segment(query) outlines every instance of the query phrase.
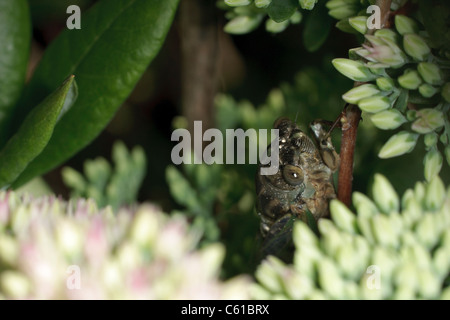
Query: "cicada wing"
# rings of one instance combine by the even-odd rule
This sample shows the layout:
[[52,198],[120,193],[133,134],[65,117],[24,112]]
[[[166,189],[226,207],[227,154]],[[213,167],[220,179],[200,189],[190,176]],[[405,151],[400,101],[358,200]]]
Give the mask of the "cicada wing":
[[295,219],[295,217],[291,215],[286,215],[277,220],[272,226],[265,238],[264,238],[261,249],[262,257],[263,258],[269,255],[275,256],[288,263],[292,261],[294,249],[292,238],[292,230]]

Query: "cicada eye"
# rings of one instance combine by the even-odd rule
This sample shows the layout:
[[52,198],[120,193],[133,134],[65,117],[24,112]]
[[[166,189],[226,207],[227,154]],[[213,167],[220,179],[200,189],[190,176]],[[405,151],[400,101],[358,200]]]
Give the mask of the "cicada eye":
[[298,185],[302,183],[304,179],[303,172],[301,168],[291,165],[286,165],[283,169],[283,177],[287,183],[291,184],[292,185]]

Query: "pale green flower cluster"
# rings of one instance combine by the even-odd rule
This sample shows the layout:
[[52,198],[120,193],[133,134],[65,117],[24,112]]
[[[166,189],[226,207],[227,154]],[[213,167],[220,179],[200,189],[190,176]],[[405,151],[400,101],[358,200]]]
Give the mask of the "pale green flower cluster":
[[220,0],[217,5],[227,11],[226,17],[229,21],[225,26],[224,30],[229,33],[234,34],[245,34],[255,30],[265,19],[265,30],[272,33],[278,33],[283,31],[291,24],[297,24],[301,22],[302,18],[302,14],[300,9],[312,10],[317,0],[304,0],[284,1],[262,0]]
[[397,14],[394,20],[396,25],[391,29],[381,29],[367,35],[366,16],[348,17],[349,24],[357,31],[365,34],[366,43],[362,47],[351,49],[349,53],[350,59],[337,58],[332,61],[337,70],[350,79],[364,83],[349,90],[341,97],[348,103],[357,104],[376,127],[383,130],[404,129],[392,135],[385,143],[378,154],[380,158],[391,158],[410,152],[414,149],[420,136],[423,136],[427,152],[424,158],[425,178],[429,181],[440,172],[445,156],[450,166],[450,88],[448,66],[450,65],[449,54],[443,46],[437,46],[431,41],[428,33],[419,22],[407,16]]
[[0,298],[7,299],[243,299],[248,298],[249,279],[243,275],[224,282],[218,278],[224,256],[224,247],[219,244],[212,244],[201,249],[195,249],[200,235],[190,229],[185,219],[180,216],[169,217],[153,205],[142,205],[132,211],[121,210],[116,216],[107,208],[99,211],[93,200],[79,200],[66,202],[54,197],[33,198],[29,196],[19,196],[13,192],[0,192]]
[[253,285],[252,296],[257,299],[450,299],[450,187],[446,190],[439,177],[433,178],[431,182],[417,183],[414,188],[406,191],[401,199],[384,176],[376,174],[373,189],[373,200],[358,192],[353,193],[353,202],[356,208],[356,215],[336,199],[332,201],[330,207],[332,220],[322,219],[318,223],[320,238],[315,235],[307,225],[302,222],[296,222],[294,226],[293,237],[296,248],[293,265],[288,265],[270,255],[259,267],[255,275],[258,283]]

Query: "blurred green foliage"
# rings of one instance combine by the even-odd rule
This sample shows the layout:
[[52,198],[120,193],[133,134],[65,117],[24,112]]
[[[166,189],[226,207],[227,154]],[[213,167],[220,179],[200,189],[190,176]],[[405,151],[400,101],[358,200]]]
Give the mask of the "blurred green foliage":
[[146,158],[143,150],[140,146],[135,147],[129,152],[123,142],[118,141],[114,144],[112,152],[112,158],[114,162],[114,166],[110,165],[108,161],[101,156],[93,160],[86,160],[84,163],[84,175],[69,167],[62,168],[62,177],[64,182],[71,190],[71,198],[90,198],[96,201],[98,207],[102,208],[109,205],[116,212],[120,207],[133,204],[137,202],[137,196],[146,172]]

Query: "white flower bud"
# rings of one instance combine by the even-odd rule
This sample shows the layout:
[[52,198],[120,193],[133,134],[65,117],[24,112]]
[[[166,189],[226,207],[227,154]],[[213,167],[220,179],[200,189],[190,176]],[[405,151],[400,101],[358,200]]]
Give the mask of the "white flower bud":
[[376,95],[374,96],[362,99],[358,102],[358,107],[362,110],[366,112],[372,113],[376,113],[387,109],[391,106],[391,102],[388,97],[380,95]]
[[435,175],[432,179],[427,186],[425,196],[425,206],[430,210],[434,211],[440,209],[444,202],[446,194],[445,186],[439,176]]
[[224,0],[226,4],[233,7],[240,6],[245,6],[251,4],[252,1],[250,0]]
[[224,28],[225,32],[232,34],[244,34],[249,32],[252,31],[258,27],[261,22],[263,15],[262,14],[258,14],[253,16],[245,15],[238,16],[234,18],[227,23]]
[[254,2],[256,7],[261,8],[265,8],[269,6],[272,1],[273,0],[255,0]]
[[420,64],[419,62],[417,69],[419,73],[424,80],[426,82],[431,85],[437,85],[442,82],[440,81],[442,80],[439,68],[436,64],[428,62],[421,62]]
[[439,90],[429,84],[425,83],[425,84],[420,85],[418,89],[420,94],[424,97],[427,98],[434,96],[437,92]]
[[395,86],[394,82],[391,78],[385,77],[380,77],[376,79],[376,83],[379,88],[383,91],[391,91],[394,87]]
[[406,16],[402,15],[396,15],[395,18],[395,26],[398,32],[402,35],[403,35],[410,33],[417,33],[419,29],[417,23],[412,19]]
[[369,70],[362,62],[343,58],[337,58],[332,60],[333,66],[341,73],[345,76],[355,81],[360,81],[362,82],[374,80],[375,76]]
[[403,42],[404,49],[407,54],[417,60],[421,61],[425,60],[430,53],[431,51],[430,49],[423,38],[416,34],[412,33],[404,35]]
[[431,108],[422,109],[417,111],[418,119],[415,120],[411,127],[411,129],[419,133],[426,134],[438,129],[444,125],[444,116],[442,111],[435,109]]
[[367,31],[367,21],[368,17],[366,16],[355,16],[357,17],[352,17],[348,19],[350,25],[357,31],[362,34],[365,34]]
[[314,8],[315,2],[316,4],[318,0],[299,0],[300,5],[302,9],[311,10]]
[[330,202],[330,212],[333,220],[340,229],[347,232],[352,233],[356,233],[357,229],[356,228],[356,220],[355,216],[343,203],[335,199]]
[[424,174],[427,181],[429,181],[437,175],[438,175],[442,167],[443,162],[443,158],[441,154],[438,150],[434,149],[428,151],[424,158],[423,163],[424,161]]
[[398,212],[400,203],[399,198],[395,190],[391,184],[387,179],[387,178],[380,174],[375,174],[374,178],[374,182],[372,191],[374,200],[378,207],[383,213],[389,214],[392,212]]
[[417,71],[413,70],[408,70],[410,71],[405,71],[404,74],[398,77],[398,81],[401,86],[406,89],[413,90],[417,89],[421,84],[422,80]]
[[379,152],[378,156],[383,159],[390,158],[402,155],[411,152],[414,148],[416,144],[419,135],[415,134],[405,131],[401,131],[390,138],[383,146]]
[[390,130],[398,128],[401,125],[407,121],[403,114],[396,109],[389,109],[391,110],[387,110],[379,112],[371,116],[371,120],[377,128],[384,130]]
[[375,85],[371,84],[362,84],[364,85],[357,86],[351,89],[342,96],[343,99],[347,102],[352,104],[356,104],[362,99],[370,97],[380,92]]

